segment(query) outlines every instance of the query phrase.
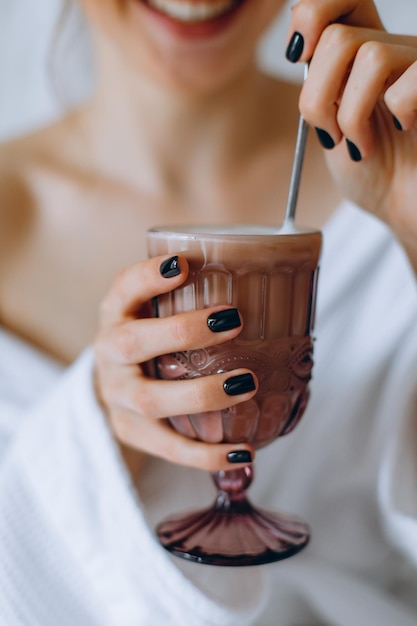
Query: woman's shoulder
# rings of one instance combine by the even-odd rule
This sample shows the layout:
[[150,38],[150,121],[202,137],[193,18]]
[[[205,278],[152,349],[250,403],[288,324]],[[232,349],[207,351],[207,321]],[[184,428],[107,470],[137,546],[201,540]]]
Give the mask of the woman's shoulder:
[[11,246],[15,245],[17,239],[26,232],[36,217],[38,207],[45,202],[45,195],[50,194],[52,187],[52,181],[62,177],[65,171],[68,179],[68,167],[70,147],[70,127],[74,122],[73,115],[64,118],[48,126],[4,142],[0,144],[0,262]]
[[33,149],[29,137],[25,137],[0,143],[0,268],[4,266],[5,258],[14,245],[19,232],[23,232],[30,215],[31,199],[31,194],[29,180],[27,173]]
[[31,176],[35,171],[44,170],[53,170],[69,156],[71,149],[71,138],[73,130],[78,121],[79,114],[75,112],[62,118],[47,126],[42,127],[26,134],[18,136],[0,144],[0,177],[1,187],[0,191],[11,190],[19,183],[19,187],[23,183],[30,184]]

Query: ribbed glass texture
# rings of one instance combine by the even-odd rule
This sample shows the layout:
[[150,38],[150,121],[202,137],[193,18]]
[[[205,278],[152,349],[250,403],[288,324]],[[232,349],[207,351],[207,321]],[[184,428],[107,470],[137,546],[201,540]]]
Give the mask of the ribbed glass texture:
[[[291,431],[302,416],[307,404],[313,364],[313,331],[321,237],[318,231],[306,230],[283,233],[259,227],[223,232],[219,229],[199,231],[198,226],[187,229],[159,229],[148,233],[149,256],[183,253],[190,264],[189,278],[182,287],[158,298],[157,313],[162,317],[186,311],[220,305],[238,308],[243,318],[243,328],[237,339],[212,347],[178,352],[158,357],[155,363],[157,376],[163,379],[183,379],[215,374],[244,367],[253,371],[258,378],[259,388],[254,398],[222,411],[170,416],[170,421],[173,427],[185,436],[211,443],[228,442],[249,442],[258,448]],[[241,492],[230,492],[227,471],[214,477],[220,492],[214,508],[166,523],[158,531],[164,545],[175,553],[194,560],[219,564],[245,564],[266,562],[289,556],[299,550],[308,541],[308,529],[303,523],[293,519],[293,541],[288,541],[288,518],[280,519],[284,526],[277,529],[277,515],[256,511],[244,496],[247,480],[240,470],[233,470],[242,484]],[[235,523],[246,528],[247,532],[238,531],[243,544],[232,554],[225,555],[223,534],[230,521],[231,514]],[[259,541],[261,525],[269,540],[261,539],[262,549],[253,551]]]

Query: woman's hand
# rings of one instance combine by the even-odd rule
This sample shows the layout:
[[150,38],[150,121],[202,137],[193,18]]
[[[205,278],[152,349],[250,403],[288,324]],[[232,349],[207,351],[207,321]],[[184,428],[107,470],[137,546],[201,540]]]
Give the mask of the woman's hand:
[[316,128],[320,141],[326,149],[327,165],[343,194],[387,223],[405,247],[413,264],[417,267],[417,37],[393,35],[385,31],[373,2],[369,0],[301,0],[293,9],[286,57],[294,62],[311,60],[308,78],[302,90],[300,101],[300,110],[308,122]]
[[[185,258],[180,256],[171,263],[163,256],[130,266],[118,275],[101,308],[100,329],[94,345],[96,360],[96,386],[98,396],[107,413],[112,431],[120,442],[141,451],[177,463],[212,471],[236,468],[247,464],[253,458],[254,450],[249,444],[208,444],[186,438],[175,432],[163,417],[224,409],[250,398],[256,393],[257,380],[245,369],[187,380],[175,381],[157,380],[146,375],[146,363],[156,357],[167,353],[210,346],[227,341],[237,336],[241,329],[241,320],[236,311],[231,311],[232,324],[227,323],[228,330],[212,332],[207,320],[219,319],[219,311],[230,310],[225,307],[217,307],[185,313],[162,319],[151,318],[151,300],[157,295],[168,292],[182,284],[188,276],[188,264]],[[226,380],[238,385],[229,396],[224,388]],[[242,389],[239,383],[242,373],[248,391],[234,395]]]

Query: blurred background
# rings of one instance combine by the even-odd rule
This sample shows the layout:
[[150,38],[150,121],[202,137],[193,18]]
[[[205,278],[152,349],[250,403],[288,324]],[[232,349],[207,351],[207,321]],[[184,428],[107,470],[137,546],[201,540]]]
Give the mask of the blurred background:
[[[62,28],[57,25],[62,11],[63,0],[0,0],[0,141],[15,136],[47,123],[62,114],[64,107],[81,101],[88,95],[93,79],[93,69],[87,30],[78,11],[74,10],[68,15]],[[260,62],[267,71],[298,81],[301,77],[302,68],[293,66],[285,60],[282,44],[289,23],[290,3],[288,3],[279,19],[265,36],[259,51]],[[375,0],[386,28],[392,32],[417,34],[417,0]]]

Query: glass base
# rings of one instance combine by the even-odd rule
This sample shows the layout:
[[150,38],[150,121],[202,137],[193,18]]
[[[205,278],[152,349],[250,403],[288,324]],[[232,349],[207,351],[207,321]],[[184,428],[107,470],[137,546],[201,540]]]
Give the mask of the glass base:
[[254,508],[246,497],[229,499],[228,494],[220,493],[213,507],[166,520],[157,526],[157,534],[163,547],[176,556],[198,563],[225,566],[244,566],[265,564],[289,558],[299,552],[308,544],[310,533],[309,526],[297,518],[282,514],[269,512]]

